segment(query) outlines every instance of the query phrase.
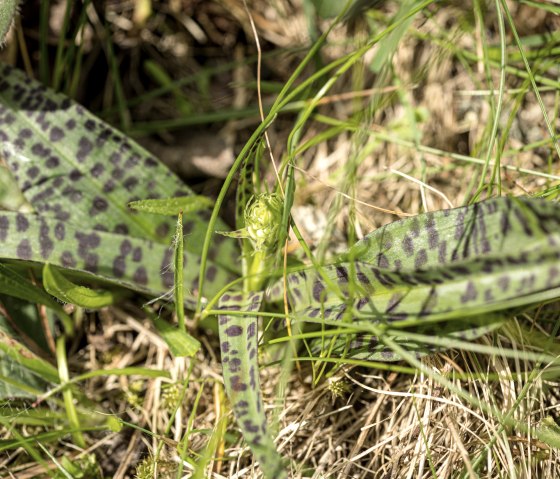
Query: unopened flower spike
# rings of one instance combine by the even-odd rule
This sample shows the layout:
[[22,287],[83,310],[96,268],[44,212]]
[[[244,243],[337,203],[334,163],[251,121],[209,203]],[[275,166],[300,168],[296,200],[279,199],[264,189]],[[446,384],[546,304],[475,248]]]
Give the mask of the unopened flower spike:
[[231,232],[221,232],[219,233],[229,237],[242,238],[246,238],[251,241],[255,252],[264,252],[274,246],[277,239],[279,226],[281,222],[282,212],[282,202],[279,196],[275,194],[264,193],[253,196],[247,204],[244,213],[245,228]]

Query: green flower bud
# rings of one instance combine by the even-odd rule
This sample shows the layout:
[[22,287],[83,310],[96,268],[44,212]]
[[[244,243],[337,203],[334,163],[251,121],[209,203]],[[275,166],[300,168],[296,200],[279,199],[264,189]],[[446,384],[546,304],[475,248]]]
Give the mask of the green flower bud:
[[255,251],[265,251],[274,245],[277,239],[279,226],[281,221],[282,211],[282,200],[275,194],[259,194],[251,198],[246,207],[244,216],[246,233],[248,238],[252,241]]

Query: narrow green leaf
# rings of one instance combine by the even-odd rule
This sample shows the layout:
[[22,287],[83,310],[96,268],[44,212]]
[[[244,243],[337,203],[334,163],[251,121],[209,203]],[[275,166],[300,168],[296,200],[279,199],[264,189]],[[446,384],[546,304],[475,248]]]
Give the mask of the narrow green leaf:
[[[80,419],[75,405],[74,396],[72,389],[68,387],[65,387],[62,392],[67,418],[69,423],[73,430],[72,437],[77,446],[85,449],[86,445],[81,429]],[[63,335],[56,338],[56,354],[59,377],[63,387],[70,379],[66,351],[66,341]]]
[[95,309],[104,307],[112,304],[118,299],[118,295],[111,291],[98,291],[82,286],[78,286],[69,280],[55,267],[45,263],[43,270],[43,284],[47,292],[64,302],[74,304],[78,306],[90,309]]
[[203,210],[207,210],[213,206],[213,202],[207,197],[196,195],[164,199],[156,199],[140,200],[131,202],[127,205],[132,209],[148,213],[169,216],[176,216],[180,213],[187,214]]
[[[225,294],[220,298],[219,309],[225,311],[218,317],[224,382],[227,394],[230,400],[239,426],[243,432],[243,436],[261,467],[266,478],[273,479],[287,478],[286,470],[267,429],[266,420],[260,388],[259,370],[257,359],[258,346],[257,337],[257,319],[255,315],[259,311],[263,297],[263,292],[255,292],[248,295],[239,294]],[[228,315],[227,310],[243,311],[248,315]]]
[[158,318],[154,320],[156,328],[168,346],[172,354],[176,357],[191,357],[200,349],[201,345],[199,341],[184,330],[171,325],[165,321]]
[[57,370],[50,364],[36,355],[23,345],[9,336],[0,329],[0,363],[3,367],[5,365],[4,361],[8,358],[42,379],[54,383],[58,383],[59,381]]
[[57,302],[43,290],[32,283],[26,278],[8,266],[0,263],[0,293],[4,294],[35,303],[43,304],[57,313],[57,315],[67,322],[72,323],[71,319]]

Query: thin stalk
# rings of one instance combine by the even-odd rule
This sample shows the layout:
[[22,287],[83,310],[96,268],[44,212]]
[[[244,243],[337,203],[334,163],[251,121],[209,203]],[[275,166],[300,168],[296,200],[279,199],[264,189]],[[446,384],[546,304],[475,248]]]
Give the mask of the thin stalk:
[[[80,421],[74,403],[73,393],[71,388],[63,388],[63,398],[66,410],[66,414],[73,431],[72,436],[77,446],[84,448],[86,447],[86,443],[81,431]],[[58,369],[61,385],[63,386],[70,381],[69,373],[66,354],[65,336],[61,335],[56,342],[56,352]]]

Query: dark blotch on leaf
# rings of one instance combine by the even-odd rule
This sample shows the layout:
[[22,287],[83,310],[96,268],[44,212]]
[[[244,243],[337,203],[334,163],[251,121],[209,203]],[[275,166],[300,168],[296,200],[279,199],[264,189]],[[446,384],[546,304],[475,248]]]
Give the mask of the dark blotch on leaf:
[[348,272],[345,266],[336,266],[336,270],[337,278],[340,282],[348,282]]
[[90,170],[92,177],[97,178],[102,175],[105,170],[105,169],[104,165],[100,163],[96,163]]
[[31,245],[28,239],[23,239],[18,245],[16,250],[16,254],[18,258],[25,260],[29,260],[32,256],[32,252]]
[[111,179],[109,179],[103,186],[103,192],[105,193],[109,193],[113,191],[115,187],[115,182]]
[[169,223],[162,223],[158,225],[156,229],[156,234],[160,237],[165,237],[169,234],[170,230],[170,226]]
[[234,337],[239,336],[243,333],[243,329],[242,327],[237,325],[234,325],[229,327],[225,330],[225,334],[229,337]]
[[131,192],[136,186],[138,183],[138,179],[135,177],[128,177],[123,183],[123,185],[127,191]]
[[89,154],[90,154],[93,148],[93,144],[86,138],[82,137],[79,142],[78,149],[76,156],[77,160],[80,162],[84,162]]
[[91,209],[89,211],[90,216],[94,216],[98,214],[99,213],[106,211],[108,208],[108,204],[106,200],[104,198],[100,197],[95,197],[93,200],[93,204]]
[[413,243],[411,237],[406,234],[402,241],[402,246],[403,250],[407,255],[408,256],[412,256],[413,252],[414,254],[414,250]]
[[146,269],[142,266],[139,266],[134,273],[133,278],[133,280],[137,283],[142,285],[146,285],[148,282],[148,278]]
[[427,263],[427,254],[426,249],[421,249],[418,253],[415,259],[415,269],[419,269]]
[[64,240],[65,236],[65,227],[63,223],[59,222],[55,225],[54,232],[55,236],[57,240],[61,241]]
[[510,280],[508,276],[503,276],[499,278],[497,282],[500,289],[504,292],[509,288]]
[[245,430],[251,433],[255,433],[259,432],[259,426],[255,424],[250,420],[246,420],[243,422],[244,428]]
[[100,244],[100,236],[95,233],[86,233],[76,232],[75,236],[78,241],[78,255],[81,257],[85,257],[89,253],[91,249],[97,248]]
[[122,223],[115,225],[113,231],[118,234],[124,235],[128,234],[129,230],[128,226],[125,224]]
[[390,264],[389,265],[389,261],[385,254],[382,253],[378,255],[378,259],[377,264],[378,262],[378,267],[383,268],[389,268]]
[[18,213],[16,216],[16,228],[18,233],[26,232],[29,227],[29,222],[25,215]]
[[125,258],[122,256],[116,256],[113,262],[112,272],[113,270],[113,275],[118,278],[122,278],[123,277],[125,273],[126,263]]
[[83,176],[80,170],[76,169],[72,169],[74,170],[71,170],[68,176],[71,181],[77,181]]
[[320,302],[324,301],[323,293],[325,289],[325,288],[321,280],[317,279],[316,279],[313,285],[313,297],[315,301]]
[[132,260],[135,262],[140,262],[142,259],[142,251],[141,247],[135,247],[132,254]]
[[44,145],[40,143],[37,143],[32,146],[31,151],[35,156],[43,158],[48,156],[51,152],[50,149],[44,147]]
[[255,322],[252,322],[248,325],[247,330],[247,338],[249,339],[253,337],[256,333],[257,326]]
[[478,295],[475,284],[471,281],[468,281],[466,290],[465,292],[460,298],[461,303],[465,303],[476,299]]
[[123,178],[124,174],[124,170],[121,168],[115,167],[111,173],[112,177],[116,180],[120,180]]
[[206,277],[209,282],[213,282],[215,280],[217,273],[217,268],[213,265],[212,265],[208,267],[206,271]]
[[237,358],[232,358],[229,362],[228,366],[231,373],[236,373],[240,371],[241,367],[241,359]]
[[27,171],[27,176],[32,179],[36,178],[39,173],[39,168],[35,166],[31,166]]
[[99,256],[96,254],[92,253],[88,253],[84,258],[85,262],[85,269],[90,272],[95,273],[97,273],[98,268]]
[[55,156],[50,156],[46,162],[45,164],[47,168],[55,168],[59,166],[60,162],[59,158]]
[[61,263],[64,267],[71,268],[75,267],[76,265],[76,261],[73,256],[73,254],[69,251],[64,251],[61,255],[60,259]]
[[232,376],[230,379],[230,384],[233,391],[239,392],[246,391],[247,389],[247,384],[244,383],[240,376]]
[[50,132],[49,137],[50,141],[55,142],[61,140],[65,135],[63,130],[57,127],[53,127]]
[[6,238],[8,233],[9,223],[9,219],[4,216],[0,216],[0,241],[5,241]]
[[46,222],[41,222],[39,235],[40,243],[40,254],[43,259],[48,259],[54,248],[54,243],[50,236],[50,231],[49,227]]

